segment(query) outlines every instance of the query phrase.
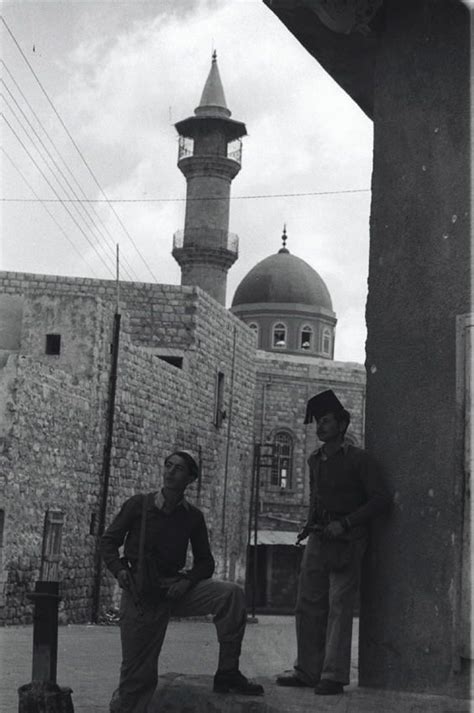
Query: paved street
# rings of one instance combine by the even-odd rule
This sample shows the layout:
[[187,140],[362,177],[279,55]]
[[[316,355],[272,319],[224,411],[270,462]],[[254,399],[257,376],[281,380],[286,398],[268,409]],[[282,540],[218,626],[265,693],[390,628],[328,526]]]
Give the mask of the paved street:
[[[293,617],[260,616],[258,624],[250,624],[247,629],[242,659],[242,670],[263,682],[267,692],[264,700],[253,710],[288,713],[305,713],[309,710],[337,713],[443,713],[468,713],[469,702],[442,698],[367,691],[356,688],[357,670],[352,671],[354,683],[343,696],[327,699],[316,699],[311,689],[299,691],[277,688],[271,681],[275,674],[290,667],[295,654]],[[107,713],[110,696],[116,684],[120,661],[119,628],[114,626],[70,625],[59,628],[59,641],[58,684],[72,687],[75,713]],[[175,621],[170,624],[160,662],[160,674],[179,673],[208,676],[214,672],[217,658],[217,646],[213,624],[202,621]],[[17,688],[31,679],[32,626],[0,628],[0,646],[2,657],[0,684],[0,713],[15,713],[18,709]],[[198,682],[200,689],[206,691],[212,680],[189,679]],[[357,621],[354,632],[353,660],[356,661]],[[218,706],[219,696],[211,699]],[[242,710],[238,705],[231,710]]]

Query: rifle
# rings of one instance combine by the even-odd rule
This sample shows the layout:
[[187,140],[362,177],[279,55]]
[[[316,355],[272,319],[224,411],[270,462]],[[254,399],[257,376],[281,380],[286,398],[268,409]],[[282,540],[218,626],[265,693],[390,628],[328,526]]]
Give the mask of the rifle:
[[125,558],[121,558],[121,562],[128,573],[128,581],[129,585],[127,589],[130,593],[132,598],[133,603],[136,609],[139,616],[143,616],[144,611],[141,597],[138,591],[134,576],[129,563]]

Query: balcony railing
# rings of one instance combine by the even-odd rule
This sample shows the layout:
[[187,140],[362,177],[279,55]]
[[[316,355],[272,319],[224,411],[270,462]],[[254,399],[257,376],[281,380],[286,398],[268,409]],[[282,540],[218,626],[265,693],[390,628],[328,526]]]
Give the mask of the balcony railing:
[[[179,136],[178,162],[185,158],[190,157],[194,155],[194,140],[183,136]],[[231,142],[227,146],[227,158],[241,165],[242,159],[242,142],[240,138]],[[203,158],[207,155],[212,156],[221,156],[217,152],[214,154],[202,154]]]
[[189,157],[193,155],[194,146],[194,142],[193,140],[183,136],[180,136],[179,139],[178,162],[179,161],[184,158]]
[[217,229],[196,228],[186,230],[186,241],[183,229],[175,232],[173,238],[173,249],[192,248],[200,248],[216,250],[226,250],[237,255],[238,253],[239,239],[237,234]]

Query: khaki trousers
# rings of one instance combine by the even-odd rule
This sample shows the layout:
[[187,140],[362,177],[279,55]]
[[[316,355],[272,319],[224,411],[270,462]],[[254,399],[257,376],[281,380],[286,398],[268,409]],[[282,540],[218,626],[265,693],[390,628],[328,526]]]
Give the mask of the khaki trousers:
[[142,615],[138,613],[130,595],[126,590],[122,592],[120,623],[122,654],[122,661],[119,686],[113,695],[110,705],[110,713],[146,713],[148,703],[153,696],[158,680],[158,659],[163,643],[170,616],[201,616],[212,614],[220,646],[218,669],[223,670],[237,669],[246,621],[245,596],[242,589],[234,583],[208,579],[199,582],[193,587],[177,602],[163,601],[144,603]]
[[294,666],[296,675],[309,685],[316,685],[320,679],[329,679],[348,685],[350,678],[350,666],[353,610],[360,577],[360,566],[367,544],[367,536],[352,541],[349,562],[341,569],[335,572],[329,565],[325,544],[317,534],[311,533],[308,540],[302,562],[298,590],[296,609],[297,658]]

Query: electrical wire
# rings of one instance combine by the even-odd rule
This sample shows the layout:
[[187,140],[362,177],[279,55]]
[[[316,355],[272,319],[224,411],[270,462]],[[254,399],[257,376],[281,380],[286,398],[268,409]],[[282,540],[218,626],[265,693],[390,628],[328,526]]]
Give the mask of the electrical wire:
[[15,163],[4,147],[0,146],[0,150],[5,156],[22,179],[43,206],[45,210],[79,256],[86,264],[95,276],[99,277],[91,264],[87,260],[77,247],[73,240],[72,241],[67,233],[60,224],[54,215],[39,197],[35,190],[21,170]]
[[[226,198],[212,196],[202,197],[185,197],[179,198],[175,197],[169,198],[122,198],[102,200],[103,199],[85,199],[85,202],[92,203],[118,203],[122,204],[133,203],[177,202],[226,200],[270,199],[274,198],[295,197],[323,196],[349,194],[368,193],[372,189],[366,188],[360,189],[350,189],[330,191],[318,191],[289,193],[267,194],[260,194],[233,196]],[[9,202],[34,202],[34,199],[14,198],[0,198],[0,201]],[[41,199],[50,202],[56,202],[56,199]],[[72,199],[66,202],[74,202]]]
[[[48,156],[74,196],[78,199],[78,195],[72,186],[62,170],[55,160],[31,123],[23,110],[16,100],[1,77],[0,81],[8,92],[12,99]],[[6,104],[15,118],[22,128],[41,158],[48,167],[59,187],[67,194],[66,190],[59,180],[53,169],[47,163],[32,138],[28,133],[21,121],[12,107],[7,97],[0,92],[0,97],[3,98]],[[72,204],[78,213],[79,217],[83,220],[87,230],[97,230],[100,236],[104,237],[92,218],[87,209],[81,202]],[[86,216],[92,223],[92,227],[78,210],[79,206],[84,212]],[[127,272],[127,276],[132,280],[131,275]],[[112,253],[114,253],[115,247],[113,243]]]
[[18,42],[16,38],[3,16],[0,18],[8,33],[37,82],[50,106],[83,162],[94,181],[124,232],[131,242],[140,258],[156,283],[157,279],[138,248],[134,240],[113,207],[95,175],[59,113],[29,61]]
[[[87,200],[86,193],[63,158],[59,150],[25,95],[15,78],[3,59],[0,58],[0,63],[4,68],[13,84],[39,125],[62,164],[76,186],[83,198]],[[111,242],[111,246],[115,252],[115,242],[113,237],[92,203],[92,210]],[[132,274],[134,280],[140,280],[124,255],[123,262],[127,269],[127,274]],[[13,96],[3,79],[0,79],[9,93]],[[91,215],[91,219],[94,223],[94,220]]]
[[89,237],[84,231],[77,221],[75,217],[71,212],[68,207],[58,194],[56,190],[42,170],[11,124],[5,116],[3,112],[0,112],[0,116],[6,123],[14,135],[37,169],[41,174],[53,192],[57,196],[58,202],[62,202],[63,206],[73,221],[79,229],[95,252],[103,264],[112,274],[115,278],[115,273],[105,262],[102,256],[98,251],[96,247]]
[[[83,229],[84,227],[87,232],[89,228],[81,213],[78,210],[78,205],[75,203],[70,206],[75,209],[75,217],[67,207],[67,211],[74,220],[75,224],[79,227],[84,235],[86,235]],[[39,155],[40,159],[44,159],[15,112],[8,102],[5,96],[0,91],[0,96],[5,102],[8,108],[33,146],[33,147]],[[36,160],[34,160],[30,152],[27,152],[30,158],[43,177],[65,208],[64,200],[46,176]],[[50,166],[46,162],[46,166],[51,173],[54,180],[59,184],[59,189],[63,188]],[[8,124],[17,139],[21,144],[25,151],[27,150],[25,145],[20,139],[18,135],[10,124]],[[106,257],[110,257],[104,246],[98,241],[97,245],[104,251]]]

